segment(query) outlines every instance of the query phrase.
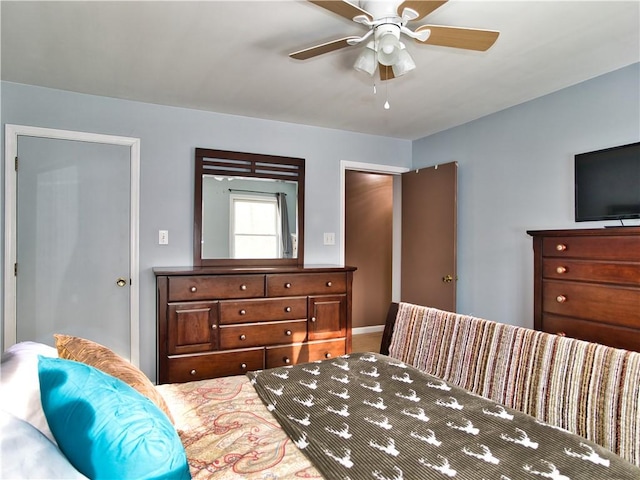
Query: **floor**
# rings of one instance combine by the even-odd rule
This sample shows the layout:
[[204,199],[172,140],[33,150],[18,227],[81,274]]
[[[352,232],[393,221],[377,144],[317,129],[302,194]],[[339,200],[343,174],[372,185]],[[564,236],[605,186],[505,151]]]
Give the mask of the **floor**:
[[352,352],[379,352],[383,332],[376,332],[374,333],[370,333],[354,335],[352,337]]

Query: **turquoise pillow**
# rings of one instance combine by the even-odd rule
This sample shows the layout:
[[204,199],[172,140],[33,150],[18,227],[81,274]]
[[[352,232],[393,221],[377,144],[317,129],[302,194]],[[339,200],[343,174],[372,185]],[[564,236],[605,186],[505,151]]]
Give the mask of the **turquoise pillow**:
[[185,452],[177,433],[167,417],[155,404],[122,381],[86,364],[64,359],[39,356],[38,367],[42,405],[49,426],[60,448],[75,468],[91,479],[190,479],[190,475]]

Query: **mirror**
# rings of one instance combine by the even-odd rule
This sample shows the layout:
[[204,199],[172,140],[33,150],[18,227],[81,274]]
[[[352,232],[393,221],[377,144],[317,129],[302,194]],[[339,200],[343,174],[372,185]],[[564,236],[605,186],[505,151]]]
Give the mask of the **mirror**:
[[304,159],[257,154],[196,148],[195,156],[194,235],[194,266],[264,266],[303,265],[304,227]]

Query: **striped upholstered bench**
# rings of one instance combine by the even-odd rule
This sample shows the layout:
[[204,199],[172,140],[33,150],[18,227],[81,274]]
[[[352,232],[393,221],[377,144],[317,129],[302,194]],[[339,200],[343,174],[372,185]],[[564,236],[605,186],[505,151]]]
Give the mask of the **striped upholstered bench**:
[[381,352],[505,406],[522,411],[546,423],[568,430],[603,446],[636,465],[640,466],[640,354],[596,344],[473,317],[405,303],[392,305],[381,348]]

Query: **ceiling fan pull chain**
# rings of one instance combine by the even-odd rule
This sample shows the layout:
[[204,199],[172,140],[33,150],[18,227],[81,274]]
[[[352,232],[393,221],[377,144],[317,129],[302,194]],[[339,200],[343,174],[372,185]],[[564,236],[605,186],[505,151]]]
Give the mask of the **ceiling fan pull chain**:
[[[385,94],[386,100],[384,104],[384,108],[385,110],[389,110],[390,109],[390,105],[388,99],[388,84],[390,82],[388,82],[386,83],[385,84]],[[387,69],[390,67],[386,66],[383,68]]]

